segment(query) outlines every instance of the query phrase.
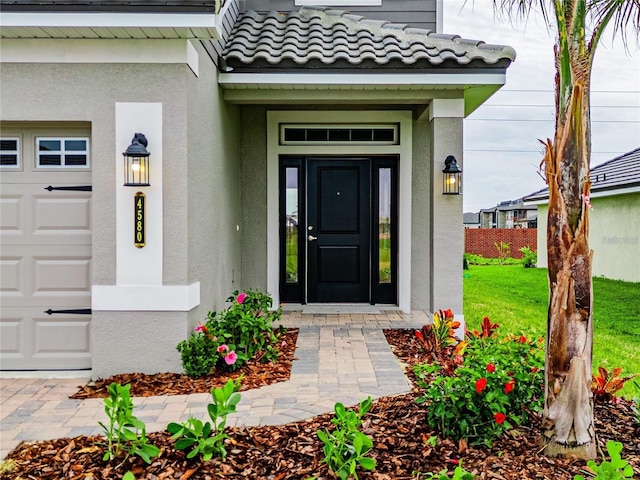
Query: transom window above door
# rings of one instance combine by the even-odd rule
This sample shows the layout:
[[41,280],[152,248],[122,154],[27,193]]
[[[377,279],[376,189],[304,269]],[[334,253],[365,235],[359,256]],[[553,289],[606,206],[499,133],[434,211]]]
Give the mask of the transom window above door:
[[36,166],[39,168],[85,168],[89,166],[89,139],[81,137],[74,138],[72,137],[63,138],[57,137],[36,137]]
[[344,144],[367,145],[399,145],[399,128],[397,124],[385,125],[314,125],[304,124],[300,125],[288,124],[280,124],[280,145],[340,145]]

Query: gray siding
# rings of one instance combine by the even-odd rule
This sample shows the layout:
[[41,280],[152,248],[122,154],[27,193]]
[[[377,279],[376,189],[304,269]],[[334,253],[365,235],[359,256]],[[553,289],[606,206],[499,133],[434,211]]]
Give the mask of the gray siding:
[[[345,10],[371,19],[384,20],[396,23],[407,24],[417,28],[423,28],[436,31],[436,0],[383,0],[381,7],[351,7],[347,6],[331,7],[340,10]],[[286,12],[299,10],[301,8],[295,5],[295,0],[240,0],[241,10],[254,10],[259,12],[274,11]],[[319,7],[322,2],[318,2]]]

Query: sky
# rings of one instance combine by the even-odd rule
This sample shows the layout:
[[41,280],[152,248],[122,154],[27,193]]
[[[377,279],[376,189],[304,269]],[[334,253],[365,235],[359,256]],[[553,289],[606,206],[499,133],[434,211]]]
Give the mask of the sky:
[[[482,208],[489,208],[503,201],[517,199],[547,186],[537,172],[543,152],[539,139],[553,138],[554,122],[554,82],[553,47],[555,31],[547,29],[540,11],[534,14],[525,22],[515,23],[495,17],[491,0],[444,0],[444,33],[457,34],[464,38],[483,40],[487,43],[513,46],[517,53],[516,61],[507,69],[507,83],[483,105],[464,120],[463,200],[465,212],[477,212]],[[630,32],[627,50],[620,39],[613,41],[609,31],[598,47],[593,68],[591,91],[592,147],[592,167],[639,147],[640,143],[640,47],[634,32]]]

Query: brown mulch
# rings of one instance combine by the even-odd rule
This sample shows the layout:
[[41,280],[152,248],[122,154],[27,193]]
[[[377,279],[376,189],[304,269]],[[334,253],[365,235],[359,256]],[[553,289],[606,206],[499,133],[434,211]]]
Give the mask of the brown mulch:
[[108,387],[113,381],[122,385],[131,384],[130,392],[132,396],[146,397],[160,395],[178,395],[196,393],[209,393],[211,388],[223,386],[228,380],[243,377],[240,390],[244,391],[288,380],[290,376],[291,365],[294,358],[298,333],[298,329],[292,328],[285,330],[280,337],[278,363],[269,362],[264,363],[257,359],[251,360],[234,372],[225,374],[218,372],[199,378],[191,378],[184,374],[172,373],[160,373],[152,374],[136,373],[120,374],[90,382],[86,385],[80,386],[78,391],[70,397],[74,399],[101,398],[108,396]]
[[[0,478],[77,479],[120,479],[126,470],[132,470],[137,479],[304,479],[315,475],[319,478],[333,478],[322,462],[322,447],[316,435],[316,430],[329,428],[331,415],[324,415],[306,421],[277,426],[227,429],[231,437],[228,447],[229,454],[224,463],[217,458],[207,462],[187,460],[184,452],[174,451],[169,435],[161,432],[148,435],[151,442],[161,448],[162,454],[148,466],[138,459],[131,459],[119,469],[102,460],[103,451],[93,444],[99,437],[80,437],[41,442],[22,443],[7,457],[18,464],[11,474],[0,474]],[[360,479],[397,480],[417,478],[412,472],[436,472],[444,468],[452,472],[459,461],[479,479],[516,480],[570,480],[584,468],[584,461],[552,459],[539,455],[537,433],[540,428],[539,419],[501,439],[491,448],[467,448],[462,450],[452,441],[440,438],[433,448],[427,440],[436,434],[425,425],[423,408],[415,403],[416,391],[409,394],[378,399],[365,419],[362,431],[373,438],[374,446],[371,456],[377,461],[375,472],[358,472]],[[631,463],[636,473],[640,474],[640,427],[634,422],[630,403],[622,401],[619,405],[596,404],[596,426],[599,445],[604,446],[608,439],[624,442],[623,457]],[[420,351],[411,330],[385,331],[390,344],[403,363],[410,365],[416,362]]]

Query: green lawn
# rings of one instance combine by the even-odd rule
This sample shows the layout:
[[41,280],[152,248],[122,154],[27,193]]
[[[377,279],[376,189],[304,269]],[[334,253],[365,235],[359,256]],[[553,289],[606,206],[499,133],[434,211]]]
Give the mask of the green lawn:
[[[465,271],[464,286],[464,314],[468,329],[477,328],[484,315],[499,324],[503,332],[523,332],[538,336],[545,334],[548,299],[547,269],[526,269],[521,266],[472,266]],[[623,367],[623,374],[640,373],[640,283],[634,283],[594,278],[594,368],[603,364],[606,368]],[[640,389],[628,383],[624,390],[625,396],[640,395]],[[640,385],[640,376],[636,380]]]

